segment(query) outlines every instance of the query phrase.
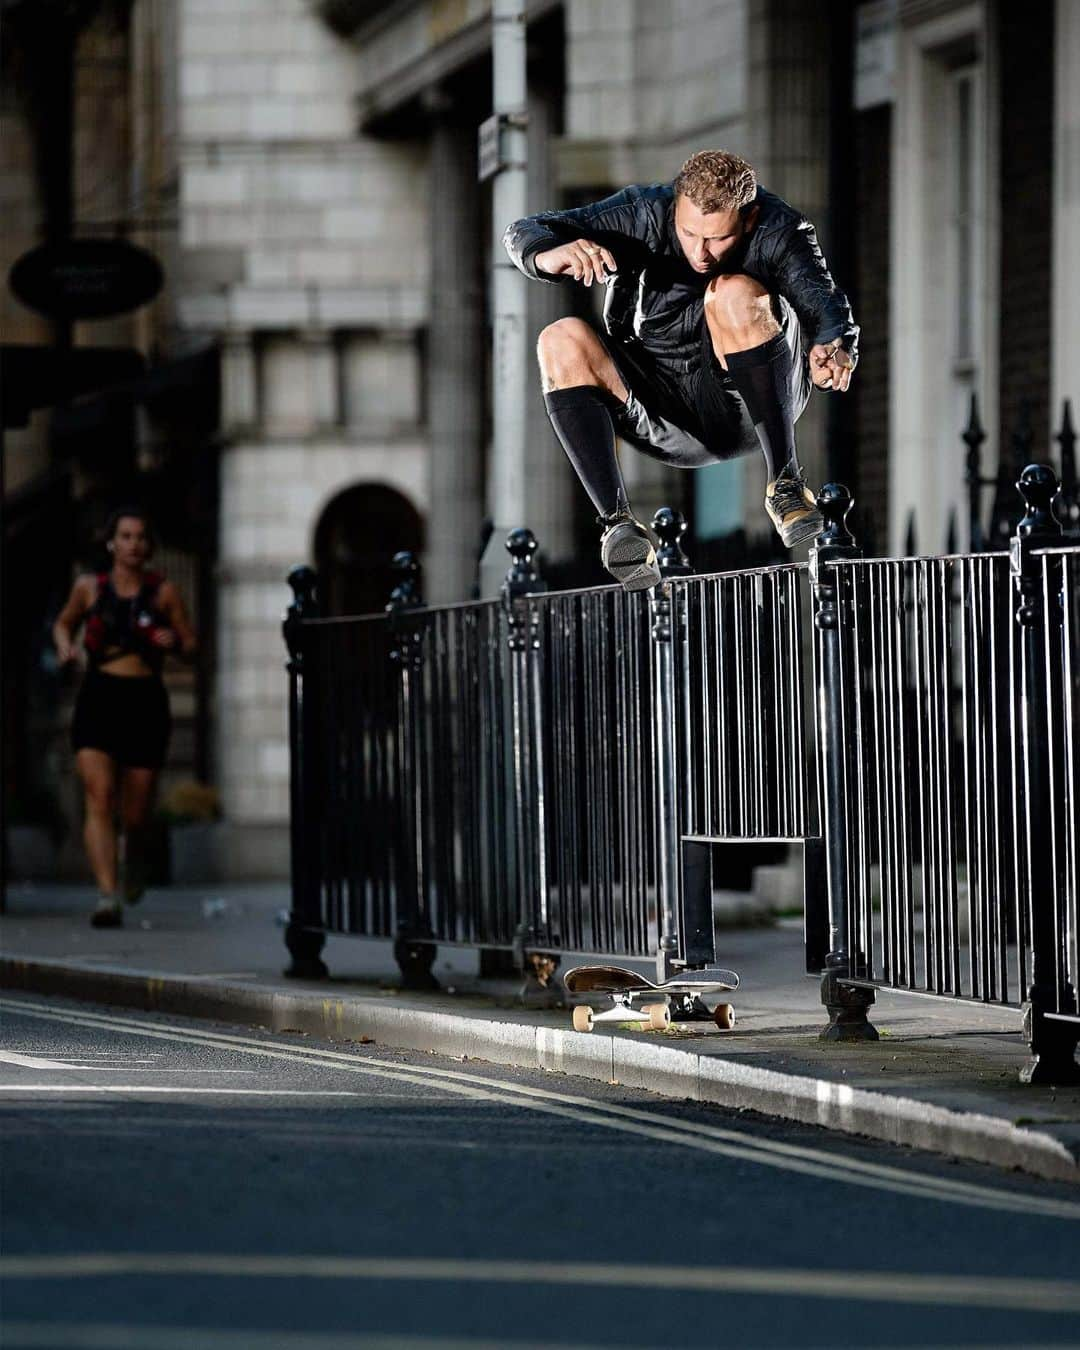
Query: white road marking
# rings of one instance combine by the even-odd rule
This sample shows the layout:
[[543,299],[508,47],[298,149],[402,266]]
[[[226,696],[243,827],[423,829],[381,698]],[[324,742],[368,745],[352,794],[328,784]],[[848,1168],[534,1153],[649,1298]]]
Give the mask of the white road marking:
[[989,1186],[905,1171],[895,1167],[837,1156],[811,1147],[750,1138],[745,1134],[700,1122],[680,1121],[652,1111],[495,1080],[454,1070],[402,1064],[340,1052],[194,1028],[166,1030],[158,1023],[127,1017],[121,1019],[88,1011],[67,1012],[43,1005],[0,997],[0,1008],[51,1021],[188,1044],[202,1044],[263,1057],[322,1066],[419,1085],[436,1086],[449,1093],[481,1101],[515,1102],[520,1106],[548,1114],[800,1174],[932,1200],[1061,1219],[1080,1220],[1080,1203],[995,1189]]
[[255,1070],[232,1068],[171,1068],[166,1065],[157,1066],[156,1062],[161,1056],[134,1058],[110,1053],[109,1058],[120,1062],[112,1063],[102,1063],[100,1058],[92,1059],[83,1055],[66,1057],[62,1060],[37,1057],[15,1052],[0,1050],[0,1063],[8,1063],[14,1066],[39,1070],[114,1073],[128,1072],[133,1069],[143,1072],[161,1072],[173,1074],[254,1074]]
[[211,971],[213,972],[193,973],[185,978],[194,979],[208,980],[215,979],[221,980],[228,979],[245,979],[252,980],[257,978],[257,972],[249,971],[229,972]]
[[394,1281],[575,1286],[783,1296],[1058,1313],[1080,1313],[1080,1282],[991,1276],[944,1276],[890,1270],[875,1272],[829,1269],[635,1264],[409,1258],[402,1259],[285,1255],[231,1255],[223,1253],[95,1253],[0,1258],[0,1277],[6,1280],[55,1280],[141,1276]]
[[5,1063],[20,1067],[42,1070],[62,1070],[71,1067],[67,1064],[56,1060],[25,1055],[13,1052],[0,1050],[0,1063]]
[[216,1088],[143,1085],[93,1085],[48,1083],[44,1084],[0,1084],[0,1092],[15,1094],[30,1092],[64,1094],[151,1094],[249,1096],[272,1097],[369,1097],[367,1093],[345,1090]]

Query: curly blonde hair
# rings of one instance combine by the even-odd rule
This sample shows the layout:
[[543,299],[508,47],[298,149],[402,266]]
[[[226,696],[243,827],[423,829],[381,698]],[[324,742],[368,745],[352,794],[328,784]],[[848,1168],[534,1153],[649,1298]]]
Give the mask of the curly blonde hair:
[[673,184],[675,194],[685,196],[703,213],[743,209],[754,202],[757,190],[756,174],[752,166],[738,155],[724,150],[706,150],[697,152],[686,160]]

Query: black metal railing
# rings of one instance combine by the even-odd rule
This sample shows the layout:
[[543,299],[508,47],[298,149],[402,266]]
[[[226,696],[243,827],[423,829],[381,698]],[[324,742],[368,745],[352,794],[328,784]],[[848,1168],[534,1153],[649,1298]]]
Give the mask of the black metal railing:
[[[988,437],[981,420],[977,396],[973,394],[970,401],[968,422],[961,437],[966,447],[965,478],[970,552],[1008,551],[1011,538],[1023,514],[1023,504],[1017,497],[1015,485],[1031,458],[1034,438],[1029,400],[1021,400],[1014,425],[997,454],[997,472],[989,477],[983,471],[983,447]],[[1076,458],[1076,437],[1070,399],[1062,403],[1059,431],[1052,437],[1058,444],[1060,493],[1056,505],[1057,516],[1067,534],[1080,533],[1080,484],[1078,480]],[[989,518],[985,518],[985,489],[991,489]],[[947,546],[946,553],[954,553],[956,548]]]
[[562,951],[655,959],[659,976],[715,963],[711,868],[717,843],[771,839],[805,844],[807,969],[820,974],[831,1038],[876,1036],[867,1016],[876,986],[1025,1007],[1035,1077],[1068,1073],[1077,1039],[1080,642],[1079,547],[1066,547],[1050,504],[1059,487],[1051,470],[1030,465],[1019,481],[1028,508],[1005,554],[866,560],[847,531],[848,491],[830,484],[818,500],[827,522],[806,566],[786,566],[694,577],[677,542],[684,526],[676,512],[657,513],[667,579],[655,592],[628,595],[615,587],[548,593],[535,569],[536,539],[525,529],[508,538],[513,560],[501,600],[426,609],[411,556],[395,559],[401,579],[385,615],[335,619],[317,616],[312,573],[301,568],[290,578],[296,598],[286,623],[292,687],[294,909],[287,937],[297,974],[317,974],[324,931],[393,938],[407,983],[427,985],[437,943],[508,950],[542,985]]
[[862,560],[852,541],[837,539],[815,551],[817,647],[815,663],[822,706],[823,819],[829,866],[830,925],[826,984],[834,1034],[870,1035],[857,992],[877,986],[1025,1007],[1035,1059],[1031,1073],[1058,1080],[1071,1064],[1078,1030],[1077,864],[1078,658],[1075,581],[1080,548],[1053,548],[1063,537],[1050,505],[1060,485],[1046,466],[1028,466],[1019,482],[1028,509],[1013,535],[1011,554],[892,560]]

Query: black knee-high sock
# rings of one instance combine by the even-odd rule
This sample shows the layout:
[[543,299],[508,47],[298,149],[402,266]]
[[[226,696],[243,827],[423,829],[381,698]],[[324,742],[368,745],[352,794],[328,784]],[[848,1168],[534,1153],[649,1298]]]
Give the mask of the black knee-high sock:
[[611,396],[597,386],[587,385],[551,391],[545,394],[545,403],[552,426],[567,455],[598,511],[605,516],[627,507],[627,494],[615,450],[615,434],[609,406]]
[[763,344],[748,350],[725,355],[728,371],[753,421],[765,458],[770,482],[791,461],[794,473],[798,473],[794,415],[791,390],[792,356],[786,340],[781,333]]

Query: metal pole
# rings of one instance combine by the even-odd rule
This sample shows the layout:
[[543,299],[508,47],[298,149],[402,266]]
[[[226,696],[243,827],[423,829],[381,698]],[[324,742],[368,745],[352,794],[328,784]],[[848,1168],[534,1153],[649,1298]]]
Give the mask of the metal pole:
[[827,523],[810,551],[809,571],[814,595],[815,657],[822,798],[820,812],[824,840],[828,901],[828,949],[820,994],[831,1019],[819,1038],[827,1040],[878,1040],[878,1034],[866,1014],[875,997],[871,989],[852,986],[844,977],[861,976],[863,961],[858,951],[852,953],[849,915],[851,884],[849,861],[849,806],[858,811],[859,802],[849,803],[848,738],[858,733],[845,719],[844,693],[856,676],[841,640],[841,626],[850,623],[848,591],[852,583],[842,568],[823,565],[860,557],[860,552],[843,522],[853,502],[846,487],[826,483],[816,503]]
[[394,956],[402,975],[403,988],[428,991],[440,987],[431,969],[437,954],[427,907],[425,831],[424,759],[420,702],[423,696],[424,632],[415,615],[424,608],[420,565],[412,552],[400,551],[393,558],[391,566],[399,578],[386,607],[395,641],[389,656],[400,672],[398,715],[398,743],[400,782],[398,847],[400,860],[395,883],[395,927]]
[[659,983],[671,977],[680,954],[676,910],[678,900],[680,845],[676,771],[673,643],[676,639],[674,630],[678,623],[678,600],[669,581],[664,581],[651,592],[653,677],[654,683],[654,769],[657,798],[657,906],[658,944],[656,956],[657,978]]
[[325,978],[329,972],[319,956],[326,938],[321,926],[319,874],[312,846],[312,766],[316,749],[311,731],[316,704],[312,689],[314,674],[310,642],[304,630],[305,621],[317,617],[316,574],[310,567],[300,566],[289,572],[288,581],[294,597],[283,622],[283,633],[289,654],[287,666],[289,681],[291,904],[285,939],[293,963],[284,973],[295,978]]
[[511,665],[512,734],[514,763],[514,852],[517,865],[517,922],[514,941],[514,959],[525,978],[520,998],[527,1007],[556,1007],[562,1002],[562,989],[556,973],[560,958],[549,948],[559,944],[551,929],[547,867],[547,832],[544,754],[543,661],[539,610],[529,598],[548,590],[533,561],[539,545],[532,531],[522,527],[511,532],[504,545],[514,560],[506,574],[503,587]]
[[526,404],[528,389],[527,279],[512,265],[500,241],[507,226],[527,214],[527,108],[525,0],[494,0],[492,11],[493,49],[493,111],[499,137],[499,167],[493,179],[492,261],[493,383],[493,440],[488,487],[489,515],[495,526],[481,564],[480,585],[481,596],[498,596],[504,577],[503,542],[511,529],[528,524],[525,490]]
[[1018,604],[1016,618],[1021,630],[1021,687],[1019,700],[1022,761],[1022,794],[1026,843],[1024,860],[1030,909],[1031,981],[1025,992],[1024,1031],[1033,1057],[1020,1073],[1022,1082],[1058,1084],[1080,1083],[1080,1069],[1074,1057],[1080,1030],[1075,1022],[1055,1019],[1057,1013],[1075,1014],[1075,991],[1068,986],[1059,909],[1064,867],[1059,866],[1060,840],[1055,841],[1055,814],[1058,808],[1053,759],[1061,751],[1053,732],[1057,719],[1052,714],[1064,706],[1059,646],[1062,619],[1061,560],[1038,556],[1037,549],[1060,546],[1063,532],[1051,506],[1060,486],[1051,468],[1045,465],[1028,465],[1016,483],[1028,508],[1011,541],[1011,571]]

